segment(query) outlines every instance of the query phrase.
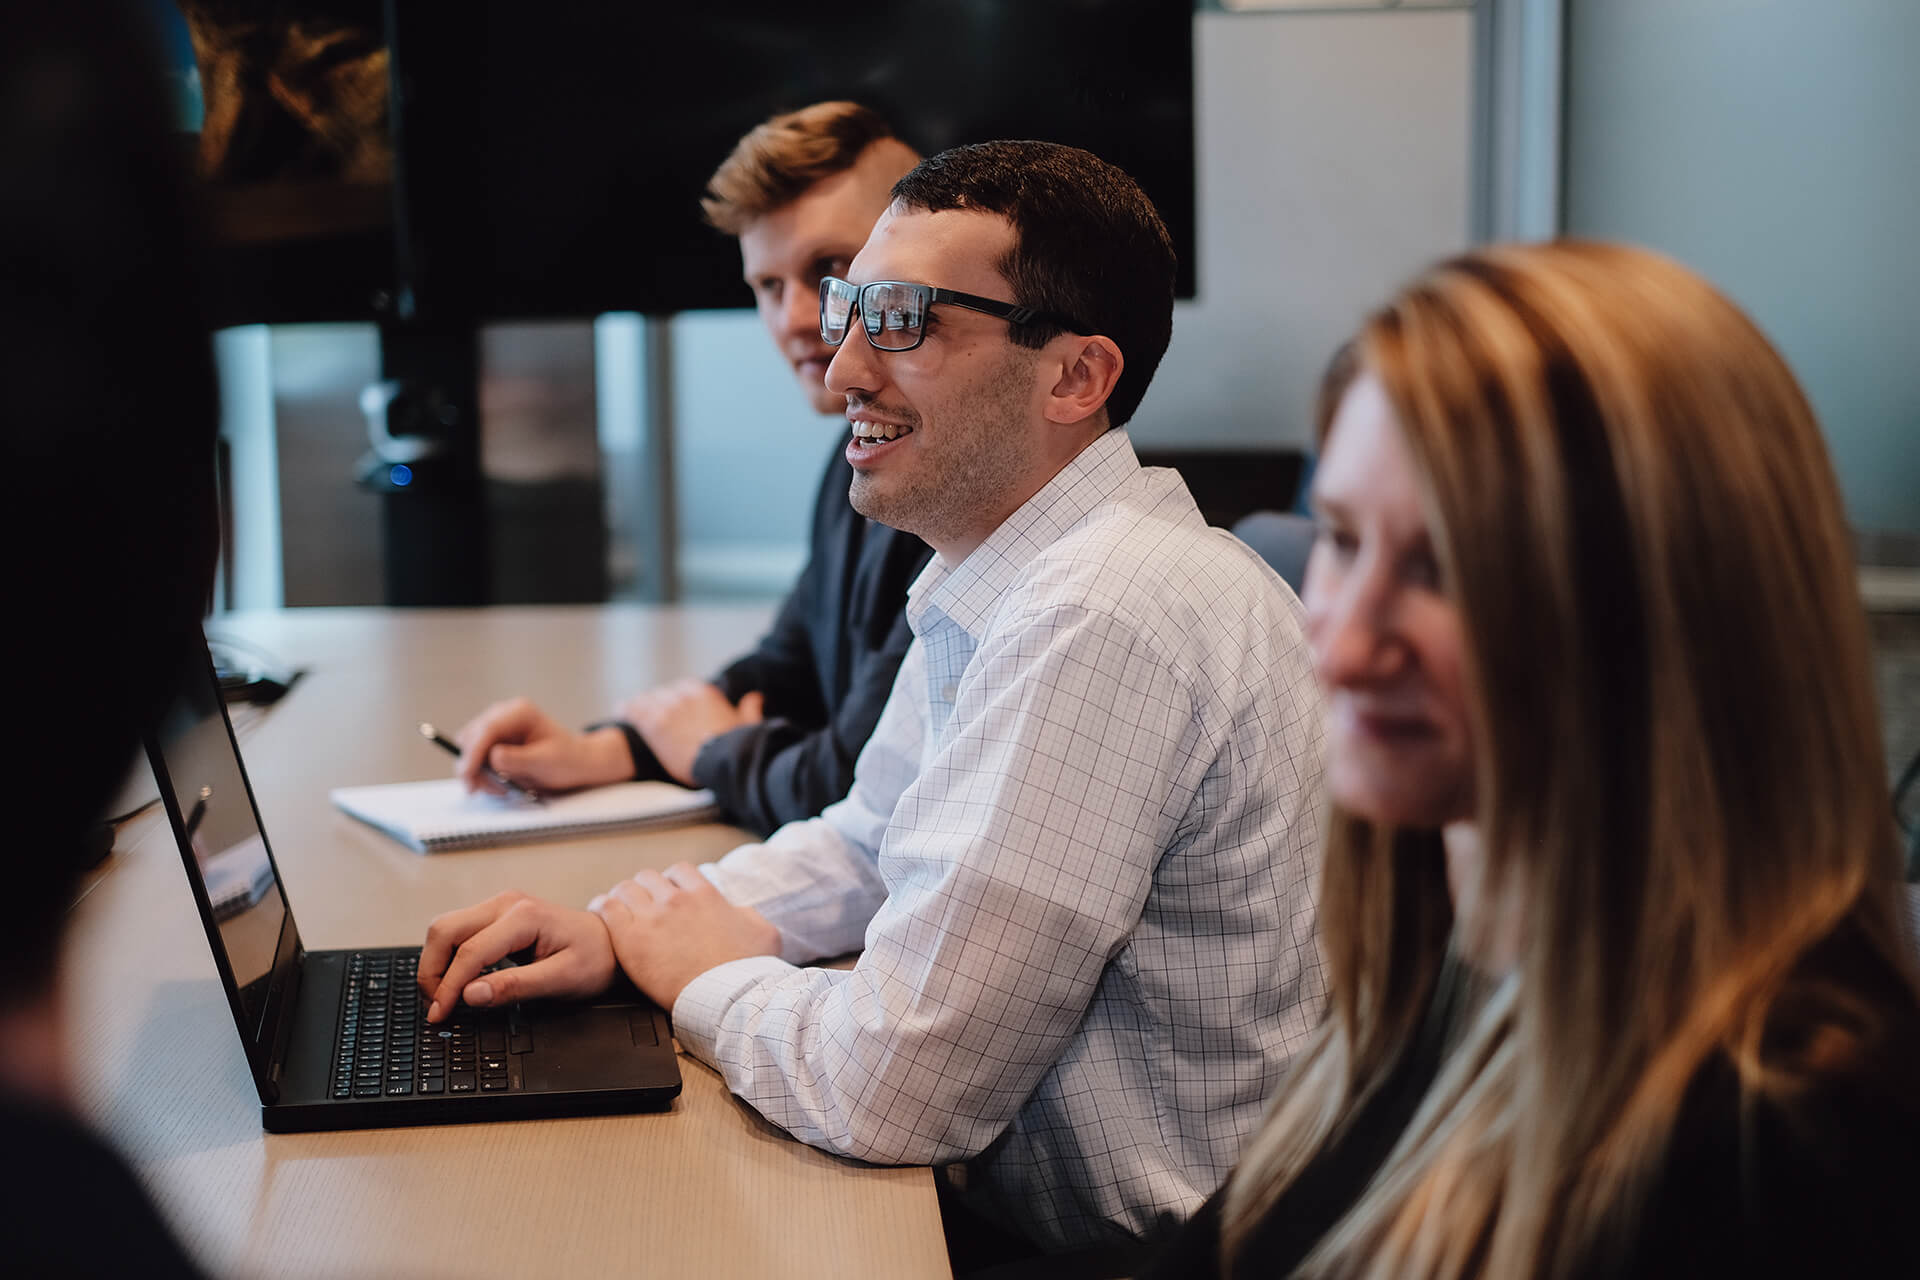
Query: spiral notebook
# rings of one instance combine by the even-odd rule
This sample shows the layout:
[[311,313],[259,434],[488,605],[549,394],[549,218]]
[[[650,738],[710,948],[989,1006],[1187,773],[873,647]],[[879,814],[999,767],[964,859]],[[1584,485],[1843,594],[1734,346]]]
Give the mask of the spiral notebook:
[[711,792],[658,781],[624,782],[562,794],[550,794],[533,803],[487,794],[469,794],[458,779],[446,779],[340,788],[330,791],[330,799],[339,809],[423,853],[487,847],[703,821],[718,815]]

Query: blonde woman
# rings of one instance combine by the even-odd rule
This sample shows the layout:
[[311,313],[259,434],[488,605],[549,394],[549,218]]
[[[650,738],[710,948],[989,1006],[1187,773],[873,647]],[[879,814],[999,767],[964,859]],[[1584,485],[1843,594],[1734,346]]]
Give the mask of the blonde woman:
[[1328,782],[1335,808],[1321,898],[1331,1011],[1233,1176],[1150,1271],[1153,1276],[1920,1275],[1920,1003],[1898,909],[1897,856],[1848,537],[1818,426],[1792,375],[1755,327],[1711,287],[1672,262],[1626,247],[1564,243],[1476,252],[1439,265],[1371,318],[1330,374],[1314,498],[1321,529],[1305,585],[1310,637],[1328,705]]

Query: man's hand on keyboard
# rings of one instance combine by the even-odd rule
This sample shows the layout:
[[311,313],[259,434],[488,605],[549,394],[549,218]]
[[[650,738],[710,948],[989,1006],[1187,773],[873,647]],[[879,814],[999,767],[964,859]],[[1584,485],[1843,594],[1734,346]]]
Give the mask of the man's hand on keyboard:
[[[474,1007],[500,1006],[535,997],[583,997],[601,993],[612,979],[617,962],[606,926],[596,914],[538,900],[518,892],[506,892],[477,905],[438,916],[429,925],[419,962],[417,982],[430,1001],[428,1022],[443,1021],[462,999]],[[490,973],[484,972],[513,952],[532,948],[532,962]]]
[[700,974],[729,961],[757,955],[778,955],[781,942],[780,931],[755,910],[728,902],[697,867],[683,861],[664,872],[644,870],[595,898],[588,907],[604,921],[619,963],[633,983],[663,1008],[670,1011],[683,988]]

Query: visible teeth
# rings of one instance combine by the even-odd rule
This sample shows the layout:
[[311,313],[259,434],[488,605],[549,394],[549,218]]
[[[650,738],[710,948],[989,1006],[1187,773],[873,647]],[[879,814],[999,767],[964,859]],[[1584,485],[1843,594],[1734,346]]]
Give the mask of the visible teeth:
[[851,424],[855,439],[868,441],[879,440],[892,440],[910,433],[913,428],[887,423],[858,422]]

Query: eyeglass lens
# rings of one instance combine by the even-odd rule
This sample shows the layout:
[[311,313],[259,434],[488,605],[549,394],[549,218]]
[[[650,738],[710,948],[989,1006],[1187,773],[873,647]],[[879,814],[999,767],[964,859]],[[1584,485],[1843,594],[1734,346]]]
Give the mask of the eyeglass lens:
[[822,338],[834,346],[845,338],[853,309],[857,303],[864,328],[875,347],[884,350],[903,350],[918,345],[922,337],[927,307],[925,290],[917,286],[890,282],[876,282],[859,287],[838,280],[828,280],[823,289],[821,315]]

